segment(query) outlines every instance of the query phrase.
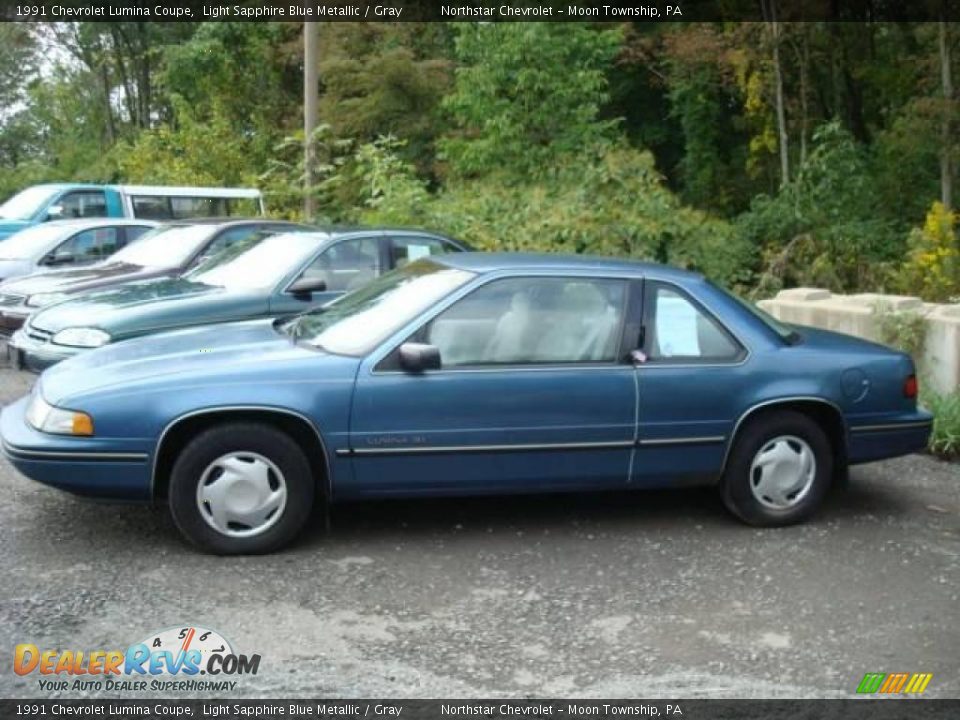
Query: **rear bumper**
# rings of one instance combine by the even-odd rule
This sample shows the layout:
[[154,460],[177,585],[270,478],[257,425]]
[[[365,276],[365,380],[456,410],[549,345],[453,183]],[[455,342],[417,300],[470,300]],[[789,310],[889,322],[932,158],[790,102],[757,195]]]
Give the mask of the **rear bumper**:
[[34,481],[79,495],[126,501],[149,502],[152,467],[150,462],[151,454],[147,452],[143,441],[131,440],[62,437],[39,432],[28,425],[24,417],[30,397],[26,397],[4,408],[0,417],[0,442],[3,454],[19,472]]
[[862,463],[905,455],[926,449],[932,428],[933,416],[923,409],[910,414],[884,418],[876,421],[851,423],[849,430],[848,458],[850,464]]

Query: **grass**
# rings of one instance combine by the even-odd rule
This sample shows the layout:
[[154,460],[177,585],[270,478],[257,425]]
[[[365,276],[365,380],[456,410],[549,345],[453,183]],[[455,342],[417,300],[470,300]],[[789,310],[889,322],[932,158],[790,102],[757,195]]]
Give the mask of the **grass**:
[[924,391],[922,397],[922,404],[933,413],[935,417],[928,450],[942,458],[955,460],[960,459],[960,387],[949,394],[941,395],[932,391]]

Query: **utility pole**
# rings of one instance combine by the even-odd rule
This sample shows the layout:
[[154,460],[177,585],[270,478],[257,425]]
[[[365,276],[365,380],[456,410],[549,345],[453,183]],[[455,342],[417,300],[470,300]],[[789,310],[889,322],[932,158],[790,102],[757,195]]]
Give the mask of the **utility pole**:
[[313,135],[318,123],[318,57],[319,43],[317,23],[305,21],[303,30],[304,50],[304,197],[303,209],[306,221],[310,222],[314,219],[317,208],[312,190],[314,184],[315,150],[313,143]]
[[953,94],[953,85],[951,71],[951,50],[950,39],[948,35],[948,23],[942,19],[939,23],[939,50],[941,69],[941,77],[944,105],[941,132],[940,164],[941,168],[941,202],[949,212],[952,208],[953,169],[952,156],[954,141],[952,134]]

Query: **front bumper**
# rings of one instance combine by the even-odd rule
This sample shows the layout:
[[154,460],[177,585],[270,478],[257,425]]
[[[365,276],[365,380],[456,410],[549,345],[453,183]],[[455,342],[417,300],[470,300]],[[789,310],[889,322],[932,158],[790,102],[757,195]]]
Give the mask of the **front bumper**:
[[29,311],[21,312],[7,309],[0,312],[0,336],[9,336],[22,327],[30,313]]
[[86,349],[58,345],[37,340],[28,335],[26,328],[22,328],[15,332],[8,342],[8,358],[12,366],[16,368],[23,368],[36,372],[41,372],[45,369],[63,360],[70,358]]
[[893,416],[886,416],[851,422],[849,429],[848,457],[850,464],[855,464],[896,457],[926,450],[932,428],[933,414],[918,408],[915,412]]
[[151,498],[152,454],[148,439],[78,438],[53,435],[39,432],[26,423],[25,414],[29,400],[28,396],[4,408],[0,417],[0,443],[4,455],[18,471],[32,480],[79,495],[125,501],[149,502]]

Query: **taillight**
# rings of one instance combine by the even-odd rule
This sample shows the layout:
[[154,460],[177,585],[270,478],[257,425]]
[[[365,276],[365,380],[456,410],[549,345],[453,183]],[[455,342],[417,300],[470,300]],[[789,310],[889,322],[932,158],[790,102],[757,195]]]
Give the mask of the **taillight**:
[[905,379],[903,389],[904,398],[912,399],[916,399],[918,395],[918,382],[915,374],[911,374]]

